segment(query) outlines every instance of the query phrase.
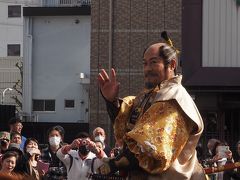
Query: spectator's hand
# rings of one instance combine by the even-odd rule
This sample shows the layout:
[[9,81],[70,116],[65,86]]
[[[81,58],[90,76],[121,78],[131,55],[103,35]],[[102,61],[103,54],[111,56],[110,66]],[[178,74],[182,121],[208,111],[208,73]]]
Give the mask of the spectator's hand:
[[101,149],[100,148],[96,146],[95,142],[89,140],[85,140],[87,141],[87,148],[92,152],[95,154],[99,154],[101,151]]
[[227,152],[226,150],[226,155],[227,159],[231,160],[232,158],[232,153],[229,149]]
[[1,138],[0,141],[1,145],[1,149],[4,150],[8,149],[10,142],[9,140],[5,138]]
[[212,159],[213,162],[215,162],[223,158],[218,155],[220,154],[216,154]]
[[82,139],[78,138],[74,140],[70,145],[71,149],[78,148],[82,143]]
[[114,69],[111,70],[111,74],[110,78],[109,76],[104,69],[102,69],[98,76],[98,80],[101,91],[104,98],[111,102],[113,102],[117,99],[119,90],[119,83],[116,79],[116,73]]
[[38,170],[40,177],[43,177],[46,173],[44,170]]

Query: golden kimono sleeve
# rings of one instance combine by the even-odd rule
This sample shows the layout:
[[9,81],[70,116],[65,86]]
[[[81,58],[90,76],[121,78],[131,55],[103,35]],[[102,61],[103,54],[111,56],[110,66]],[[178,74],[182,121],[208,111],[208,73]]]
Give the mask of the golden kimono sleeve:
[[139,166],[146,170],[148,172],[152,174],[157,174],[162,172],[169,168],[172,163],[178,156],[181,152],[189,137],[192,128],[191,121],[187,125],[186,117],[180,109],[177,104],[173,99],[169,101],[159,102],[154,103],[138,120],[134,128],[126,134],[125,138],[125,142],[126,142],[130,151],[134,153],[136,157],[139,161]]
[[123,97],[123,102],[121,104],[120,110],[116,118],[115,119],[113,127],[114,131],[114,133],[116,141],[123,141],[123,138],[126,132],[127,121],[129,117],[133,104],[133,100],[135,99],[135,96],[128,96],[124,98]]

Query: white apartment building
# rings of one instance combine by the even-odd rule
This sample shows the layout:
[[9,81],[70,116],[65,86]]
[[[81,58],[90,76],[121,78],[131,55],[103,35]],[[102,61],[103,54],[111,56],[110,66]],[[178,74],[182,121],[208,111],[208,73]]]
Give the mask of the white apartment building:
[[1,0],[0,3],[0,57],[15,56],[22,56],[23,52],[22,44],[23,42],[23,15],[22,11],[24,6],[35,6],[39,4],[39,0]]
[[40,7],[27,7],[23,9],[24,22],[23,39],[23,91],[23,111],[27,117],[31,117],[30,120],[38,122],[54,122],[77,123],[88,123],[89,117],[89,103],[90,49],[91,20],[90,11],[90,4],[76,4],[77,3],[85,3],[88,1],[48,1]]
[[[0,86],[1,100],[1,104],[8,105],[16,105],[18,111],[21,111],[21,107],[19,105],[22,101],[22,97],[20,93],[18,93],[22,91],[21,86],[22,80],[19,69],[15,64],[21,65],[23,53],[23,15],[22,11],[24,6],[34,6],[39,4],[39,0],[1,0],[0,3]],[[21,102],[17,103],[12,97],[16,97]]]

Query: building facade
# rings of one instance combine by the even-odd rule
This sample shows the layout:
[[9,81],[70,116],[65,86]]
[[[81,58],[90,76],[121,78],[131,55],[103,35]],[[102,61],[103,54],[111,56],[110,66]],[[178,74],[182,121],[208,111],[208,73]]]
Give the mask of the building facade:
[[23,96],[24,100],[23,105],[24,116],[30,117],[30,121],[42,122],[81,123],[88,123],[89,119],[89,99],[90,55],[90,35],[91,29],[90,4],[86,4],[72,7],[72,3],[66,4],[62,1],[48,1],[40,7],[24,7],[24,59],[23,70]]
[[22,106],[22,82],[21,71],[23,52],[23,15],[22,11],[24,6],[34,6],[38,4],[38,0],[2,0],[0,3],[0,86],[1,100],[1,104],[6,105],[15,105],[18,112],[21,112]]
[[231,149],[235,154],[236,150],[236,142],[240,139],[238,131],[240,124],[239,122],[240,118],[240,82],[239,78],[240,72],[240,56],[239,52],[240,42],[240,21],[239,1],[235,0],[224,0],[220,1],[202,0],[192,0],[194,1],[183,0],[182,37],[182,64],[184,77],[184,83],[188,90],[193,95],[203,117],[205,126],[205,130],[201,140],[202,144],[206,145],[209,138],[216,138],[225,141],[231,146]]
[[24,0],[2,0],[0,3],[0,15],[1,13],[0,20],[0,57],[14,56],[18,56],[22,57],[23,51],[23,16],[23,12],[22,14],[23,7],[28,6],[34,6],[38,4],[38,0],[30,0],[32,1]]
[[144,49],[150,44],[155,42],[159,42],[161,33],[164,30],[168,31],[176,47],[181,49],[181,26],[182,0],[146,0],[142,1],[138,0],[108,0],[104,1],[98,0],[94,0],[91,5],[92,13],[91,54],[91,73],[90,96],[90,105],[91,109],[90,124],[91,129],[97,126],[101,126],[106,130],[109,137],[113,137],[111,126],[106,110],[105,103],[99,91],[96,77],[101,69],[104,68],[109,72],[112,66],[116,69],[117,74],[117,78],[120,82],[120,97],[131,95],[136,95],[144,87],[143,78],[143,74],[142,57]]
[[92,2],[91,65],[91,82],[90,99],[91,105],[90,128],[98,126],[104,127],[112,138],[112,126],[107,115],[105,105],[98,88],[96,78],[101,68],[106,68],[109,72],[111,67],[115,67],[120,83],[120,98],[129,95],[136,95],[143,86],[142,61],[142,54],[144,50],[149,44],[160,40],[160,33],[164,30],[168,31],[175,45],[181,52],[180,62],[183,76],[183,84],[187,89],[194,99],[203,117],[205,125],[205,130],[201,140],[202,144],[206,150],[207,139],[216,138],[228,142],[231,146],[232,151],[235,152],[235,144],[240,138],[237,132],[240,127],[239,118],[240,120],[240,105],[239,92],[240,94],[239,67],[240,63],[239,56],[239,24],[239,1],[235,0],[224,0],[220,1],[202,0],[174,0],[170,1],[166,0],[147,0],[143,1],[131,0],[103,1],[97,0]]

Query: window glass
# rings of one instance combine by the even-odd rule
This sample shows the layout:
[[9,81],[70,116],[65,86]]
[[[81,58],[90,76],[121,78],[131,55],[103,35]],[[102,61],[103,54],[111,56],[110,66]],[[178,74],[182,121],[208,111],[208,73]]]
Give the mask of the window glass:
[[55,100],[33,100],[33,111],[55,111]]
[[8,17],[21,17],[21,6],[19,5],[10,5],[12,6],[8,6]]
[[33,111],[44,111],[44,100],[33,100]]
[[20,56],[20,44],[8,44],[7,47],[7,55],[10,56]]
[[65,100],[65,108],[74,108],[75,107],[75,103],[74,100]]
[[55,100],[45,100],[45,111],[55,111]]

